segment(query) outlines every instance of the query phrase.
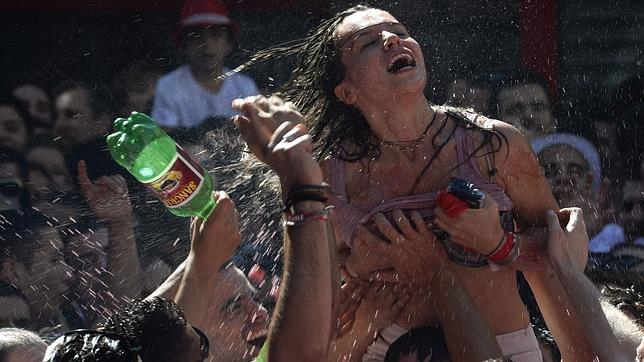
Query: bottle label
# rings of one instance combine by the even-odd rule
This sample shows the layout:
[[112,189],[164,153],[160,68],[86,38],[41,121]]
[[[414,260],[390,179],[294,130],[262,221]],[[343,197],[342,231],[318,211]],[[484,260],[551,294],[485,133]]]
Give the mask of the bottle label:
[[177,208],[185,205],[198,193],[204,182],[204,176],[199,165],[194,163],[181,147],[177,145],[177,156],[175,160],[166,170],[161,176],[144,185],[168,208]]

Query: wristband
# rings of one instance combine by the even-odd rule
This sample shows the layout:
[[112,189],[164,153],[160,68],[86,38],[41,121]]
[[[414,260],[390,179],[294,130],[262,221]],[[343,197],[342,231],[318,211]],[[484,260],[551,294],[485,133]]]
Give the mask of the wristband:
[[[502,261],[508,257],[514,248],[515,244],[515,233],[505,232],[502,241],[501,245],[492,253],[486,256],[488,260],[496,264]],[[503,242],[504,238],[506,242]]]
[[296,227],[304,225],[310,222],[315,220],[326,221],[328,218],[330,208],[327,207],[323,209],[316,212],[304,212],[296,214],[286,213],[285,218],[284,225],[288,227]]
[[493,255],[498,252],[500,248],[504,245],[504,242],[506,239],[508,232],[504,231],[503,235],[496,247],[493,250],[493,251],[487,254],[483,255],[483,256],[487,258]]

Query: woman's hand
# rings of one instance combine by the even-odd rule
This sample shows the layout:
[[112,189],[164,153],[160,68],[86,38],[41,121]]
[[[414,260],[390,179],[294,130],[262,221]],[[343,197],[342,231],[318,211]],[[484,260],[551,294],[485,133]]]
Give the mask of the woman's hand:
[[490,195],[486,193],[485,202],[483,208],[479,209],[467,208],[451,219],[440,206],[435,209],[435,213],[436,217],[435,222],[438,227],[450,235],[451,240],[466,247],[473,249],[484,255],[488,255],[496,249],[504,235],[505,232],[501,226],[498,207],[496,202]]
[[409,219],[401,210],[394,210],[391,216],[398,229],[394,227],[388,219],[381,213],[375,214],[372,219],[377,228],[388,240],[381,239],[364,227],[359,228],[355,242],[362,243],[375,254],[388,258],[394,267],[399,281],[406,284],[428,287],[437,269],[448,263],[447,255],[441,245],[427,226],[421,215],[417,211],[412,211]]
[[322,170],[312,156],[312,140],[304,123],[303,117],[291,102],[284,103],[279,97],[268,98],[261,96],[233,100],[232,108],[240,112],[244,115],[234,117],[234,121],[252,153],[261,161],[267,164],[279,175],[286,192],[294,185],[308,184],[321,185],[323,180]]

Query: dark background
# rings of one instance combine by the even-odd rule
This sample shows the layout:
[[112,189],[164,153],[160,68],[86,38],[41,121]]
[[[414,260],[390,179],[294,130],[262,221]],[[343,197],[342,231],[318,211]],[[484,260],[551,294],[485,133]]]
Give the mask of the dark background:
[[[430,72],[430,96],[437,102],[443,101],[446,82],[463,75],[472,75],[517,65],[526,65],[538,71],[550,81],[552,94],[561,101],[563,110],[609,97],[618,84],[641,70],[644,39],[641,22],[644,18],[644,2],[633,0],[588,0],[584,1],[530,0],[442,0],[420,1],[371,1],[370,4],[387,9],[409,25],[414,35],[424,48]],[[177,20],[182,0],[25,1],[21,0],[0,4],[0,48],[2,52],[0,75],[4,82],[35,78],[52,87],[64,78],[97,79],[108,83],[115,73],[134,59],[146,59],[169,70],[181,62],[168,34]],[[236,53],[229,60],[229,66],[238,65],[255,51],[285,41],[302,37],[324,17],[356,3],[351,1],[303,0],[226,0],[233,18],[241,23],[241,34]],[[280,83],[289,76],[287,63],[257,65],[248,71],[263,89]]]

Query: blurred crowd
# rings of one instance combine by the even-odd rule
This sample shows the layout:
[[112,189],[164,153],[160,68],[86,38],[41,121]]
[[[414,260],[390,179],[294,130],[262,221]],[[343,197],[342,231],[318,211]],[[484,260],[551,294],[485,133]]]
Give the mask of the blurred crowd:
[[[111,338],[115,343],[145,345],[144,349],[167,349],[195,343],[202,355],[185,361],[207,358],[209,350],[214,361],[239,361],[255,359],[266,339],[285,273],[284,249],[298,247],[282,243],[286,236],[282,224],[284,174],[252,158],[245,141],[231,119],[241,111],[232,107],[233,100],[262,94],[251,77],[224,67],[224,60],[234,49],[239,27],[219,0],[187,1],[171,37],[183,55],[186,63],[168,73],[140,59],[120,71],[111,84],[71,78],[51,89],[39,82],[37,73],[30,79],[5,84],[0,100],[0,328],[0,361],[42,360],[47,346],[68,331],[102,328],[106,333],[87,338]],[[585,273],[605,299],[634,320],[641,329],[644,325],[644,140],[644,81],[638,73],[622,84],[611,99],[601,99],[576,111],[584,115],[584,124],[572,124],[561,111],[552,87],[536,73],[525,69],[494,69],[474,77],[454,79],[444,96],[448,105],[507,122],[518,129],[527,138],[560,208],[580,207],[587,228],[589,258]],[[206,232],[226,234],[212,222],[196,226],[172,214],[111,158],[104,140],[116,117],[126,117],[133,111],[149,114],[179,144],[212,175],[217,191],[219,215],[210,217],[224,224],[236,206],[241,239],[222,260],[210,261],[208,282],[215,284],[204,308],[197,292],[191,295],[189,273],[197,273],[202,261],[193,256],[198,240],[203,253],[225,253],[225,246],[209,240]],[[555,359],[559,352],[537,310],[532,319],[544,355]],[[419,347],[420,335],[406,334],[395,342],[402,355]],[[194,327],[169,337],[156,330],[159,325],[172,329],[174,325]],[[181,360],[163,355],[149,354],[143,361]],[[82,335],[80,331],[61,343],[67,343]],[[523,302],[536,304],[527,292]],[[284,360],[308,360],[303,357]]]

